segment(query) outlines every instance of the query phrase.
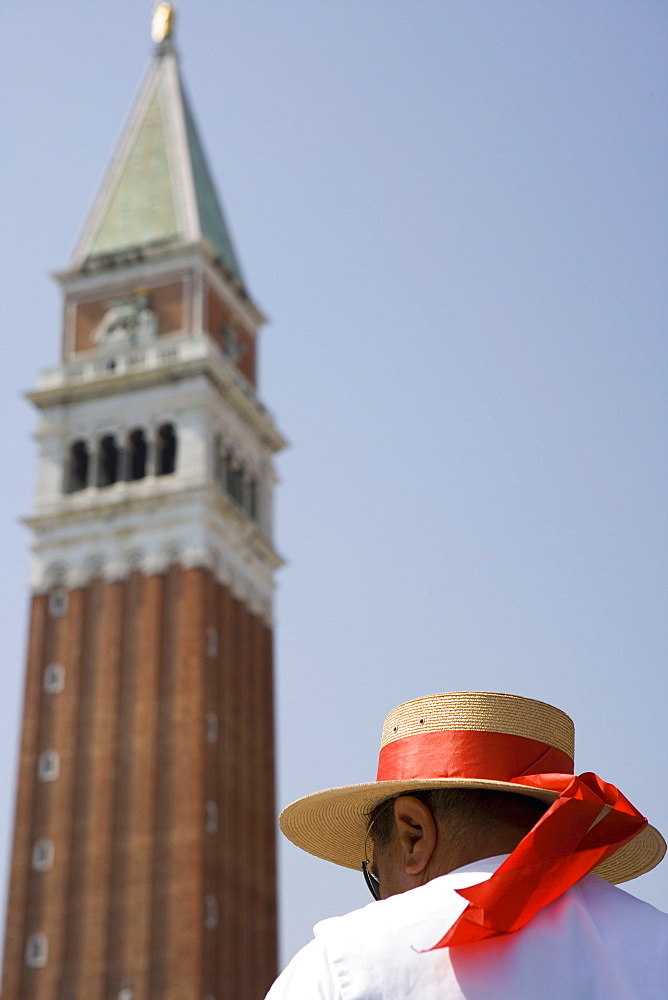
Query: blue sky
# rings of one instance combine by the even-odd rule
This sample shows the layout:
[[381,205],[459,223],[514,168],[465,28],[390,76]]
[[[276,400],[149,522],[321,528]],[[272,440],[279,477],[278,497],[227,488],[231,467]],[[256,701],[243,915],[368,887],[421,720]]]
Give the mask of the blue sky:
[[[666,7],[662,2],[481,0],[247,0],[243,5],[183,0],[176,32],[185,80],[250,289],[272,320],[262,342],[261,393],[293,445],[281,459],[276,538],[289,563],[280,575],[277,608],[277,706],[280,803],[316,789],[373,777],[382,720],[394,704],[442,690],[493,689],[539,697],[566,709],[576,720],[578,765],[614,782],[665,832],[667,599],[666,328]],[[0,582],[5,615],[0,696],[4,762],[0,779],[0,859],[8,859],[26,618],[29,538],[17,519],[30,512],[34,477],[33,415],[21,395],[58,356],[60,295],[47,273],[65,266],[151,55],[149,1],[119,0],[110,8],[74,0],[64,7],[36,1],[4,11],[6,101],[2,113],[3,311],[5,361],[1,368],[4,482],[0,521],[7,571]],[[281,847],[281,907],[285,957],[308,939],[313,921],[367,902],[361,877]],[[668,910],[667,863],[627,888]]]

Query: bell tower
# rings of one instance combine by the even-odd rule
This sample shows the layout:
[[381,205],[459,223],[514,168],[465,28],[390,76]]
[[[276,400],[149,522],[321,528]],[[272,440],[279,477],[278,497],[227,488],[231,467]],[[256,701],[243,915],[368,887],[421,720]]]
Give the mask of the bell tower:
[[30,398],[39,412],[37,485],[34,512],[28,521],[33,533],[32,592],[20,765],[3,974],[3,997],[15,1000],[261,1000],[276,972],[272,639],[272,595],[279,559],[272,530],[273,455],[286,444],[256,392],[258,333],[265,319],[247,290],[182,83],[173,37],[173,8],[161,2],[154,13],[155,56],[67,271],[58,274],[64,297],[62,351],[60,365],[42,374]]

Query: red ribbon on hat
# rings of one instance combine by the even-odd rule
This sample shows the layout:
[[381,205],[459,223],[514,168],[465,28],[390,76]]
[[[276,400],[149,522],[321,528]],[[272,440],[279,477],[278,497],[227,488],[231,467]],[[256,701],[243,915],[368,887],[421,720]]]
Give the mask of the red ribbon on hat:
[[558,792],[558,797],[487,882],[456,890],[469,904],[445,935],[432,949],[472,943],[516,932],[596,866],[638,835],[648,822],[616,787],[591,772],[572,775],[573,761],[566,753],[538,741],[509,734],[485,732],[446,731],[421,733],[394,741],[381,750],[377,780],[449,778],[495,780]]

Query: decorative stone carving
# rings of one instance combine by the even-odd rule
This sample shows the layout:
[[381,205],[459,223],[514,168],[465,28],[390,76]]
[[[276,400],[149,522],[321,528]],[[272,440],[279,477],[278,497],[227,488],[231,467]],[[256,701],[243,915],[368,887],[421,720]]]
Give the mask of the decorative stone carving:
[[105,313],[101,322],[92,335],[94,342],[101,346],[113,345],[117,346],[126,345],[133,346],[146,343],[155,339],[158,327],[157,314],[151,309],[152,301],[149,295],[142,293],[126,299],[113,302]]

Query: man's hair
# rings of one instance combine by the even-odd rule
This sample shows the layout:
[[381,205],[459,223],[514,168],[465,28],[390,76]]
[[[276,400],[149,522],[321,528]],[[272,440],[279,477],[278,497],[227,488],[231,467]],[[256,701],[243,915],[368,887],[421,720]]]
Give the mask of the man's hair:
[[403,795],[409,795],[419,799],[430,809],[440,827],[447,824],[448,835],[456,838],[505,828],[520,829],[527,833],[546,811],[548,804],[533,797],[512,793],[473,789],[446,788],[440,789],[408,791],[380,803],[370,814],[370,833],[376,847],[385,848],[390,842],[394,825],[394,811],[391,807],[395,800]]

